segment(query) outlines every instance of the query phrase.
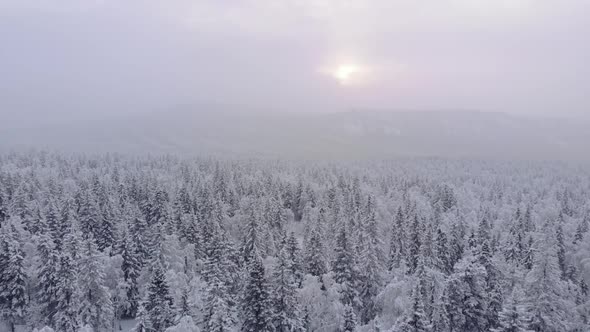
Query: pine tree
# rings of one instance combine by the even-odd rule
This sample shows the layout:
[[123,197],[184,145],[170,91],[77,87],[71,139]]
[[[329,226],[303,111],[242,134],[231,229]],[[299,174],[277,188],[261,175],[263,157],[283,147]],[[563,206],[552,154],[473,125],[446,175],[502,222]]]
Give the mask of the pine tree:
[[144,304],[145,309],[149,318],[150,328],[151,331],[160,332],[164,332],[169,327],[173,325],[175,316],[174,305],[166,279],[161,266],[159,266],[153,271],[151,280],[148,289],[146,298]]
[[523,299],[523,294],[517,286],[513,291],[510,297],[507,298],[505,302],[502,310],[499,314],[499,323],[497,327],[491,329],[492,332],[530,332],[527,328],[527,320],[525,308],[522,303]]
[[75,260],[69,252],[67,252],[60,256],[60,263],[57,292],[57,305],[55,317],[55,326],[58,331],[69,332],[76,332],[79,326],[79,322],[78,311],[80,307],[79,299],[80,295],[77,287],[78,277],[78,273]]
[[354,332],[356,329],[357,322],[356,321],[356,316],[353,307],[350,305],[345,305],[344,311],[343,324],[342,328],[341,329],[342,332]]
[[133,329],[133,332],[149,332],[153,331],[151,327],[151,322],[149,318],[149,316],[143,304],[141,304],[138,309],[137,318],[137,323]]
[[116,217],[112,207],[110,201],[107,200],[102,208],[101,219],[100,217],[101,223],[98,227],[96,240],[99,250],[103,252],[109,248],[111,248],[116,241],[115,236],[115,219]]
[[108,289],[105,285],[105,274],[104,257],[100,252],[92,235],[89,234],[82,247],[82,256],[80,262],[80,268],[79,289],[81,290],[80,307],[80,316],[82,324],[88,324],[96,329],[107,328],[111,326],[114,317],[112,303]]
[[1,316],[9,325],[14,332],[15,325],[23,322],[28,306],[28,299],[26,286],[27,278],[25,268],[23,264],[24,254],[15,225],[10,221],[4,227],[0,228],[0,312]]
[[486,331],[488,325],[487,314],[487,300],[485,292],[485,268],[479,264],[476,258],[472,254],[468,254],[459,262],[455,268],[455,272],[451,275],[447,288],[448,301],[445,305],[450,318],[451,331]]
[[301,250],[299,246],[298,242],[293,231],[289,235],[286,245],[286,249],[289,261],[291,262],[291,271],[296,283],[296,285],[300,285],[302,281],[303,277],[303,270],[301,260]]
[[232,331],[236,320],[233,305],[234,300],[230,294],[231,282],[228,272],[232,270],[229,258],[229,254],[226,242],[223,238],[222,230],[217,220],[211,220],[208,224],[207,231],[210,235],[210,240],[207,244],[206,255],[202,275],[207,284],[205,304],[204,321],[203,328],[205,332],[221,332]]
[[140,258],[133,240],[129,236],[125,230],[121,237],[122,244],[120,249],[122,258],[123,259],[121,267],[123,273],[123,277],[126,285],[126,298],[123,310],[123,316],[130,318],[135,317],[139,304],[139,289],[138,280],[141,271]]
[[286,237],[285,235],[278,253],[277,264],[272,275],[272,299],[274,311],[273,325],[278,332],[296,332],[303,331],[303,323],[297,301],[297,287],[298,283],[292,267],[293,263],[289,256]]
[[246,227],[246,233],[244,239],[244,243],[242,251],[243,255],[243,259],[247,264],[252,257],[261,254],[260,248],[259,231],[259,226],[256,214],[255,207],[251,205],[250,209]]
[[[563,231],[562,222],[559,222],[556,230],[557,252],[558,264],[560,269],[562,278],[566,278],[565,277],[567,271],[566,254],[564,236]],[[562,217],[559,219],[561,220],[564,218]]]
[[359,264],[360,266],[359,295],[361,303],[360,320],[364,325],[374,318],[377,313],[375,306],[375,300],[381,286],[381,275],[382,269],[379,258],[381,253],[379,249],[381,244],[378,238],[376,222],[373,215],[365,225],[364,233],[365,241],[360,256]]
[[510,227],[507,242],[504,249],[504,255],[507,261],[513,264],[519,264],[522,262],[524,243],[524,231],[522,228],[523,224],[521,215],[520,208],[516,210],[516,215]]
[[409,273],[414,273],[418,265],[421,243],[420,237],[422,228],[417,215],[415,215],[412,226],[411,233],[409,241],[409,256],[408,261]]
[[402,260],[406,259],[407,248],[408,240],[406,236],[405,218],[401,207],[399,207],[396,214],[395,218],[393,219],[393,223],[391,231],[390,246],[389,265],[388,267],[390,271],[394,268],[398,268],[400,265]]
[[100,236],[100,227],[102,224],[102,216],[97,202],[94,196],[89,192],[87,192],[84,197],[83,201],[81,203],[79,214],[80,222],[80,226],[82,233],[85,238],[91,235],[94,239]]
[[269,286],[265,276],[265,270],[260,258],[255,256],[251,258],[248,268],[249,272],[244,295],[242,302],[242,312],[244,319],[243,323],[241,327],[241,331],[248,332],[258,332],[273,331],[272,322],[273,316],[269,291]]
[[423,332],[430,331],[430,324],[427,316],[425,312],[423,300],[423,294],[420,285],[420,283],[416,283],[412,291],[411,300],[411,306],[406,314],[400,327],[400,332]]
[[39,258],[38,263],[37,276],[38,282],[36,299],[38,303],[39,310],[43,320],[42,323],[50,326],[54,326],[54,317],[58,303],[58,293],[59,276],[58,272],[59,264],[59,257],[55,249],[55,243],[49,234],[44,233],[40,233],[37,240],[37,250]]
[[446,234],[438,227],[437,232],[435,240],[434,255],[434,266],[443,273],[448,274],[452,272],[452,267],[450,261],[448,249],[447,238]]
[[327,272],[327,267],[325,255],[324,239],[323,239],[321,230],[320,225],[317,224],[312,228],[307,247],[305,249],[305,260],[307,267],[307,272],[316,277],[320,277]]
[[561,272],[559,264],[557,240],[552,234],[553,228],[549,225],[545,225],[543,232],[543,236],[535,243],[537,254],[533,263],[533,267],[526,277],[526,287],[525,292],[528,305],[528,314],[530,318],[528,329],[536,332],[555,331],[567,331],[568,327],[568,321],[567,302],[564,296],[565,290],[561,276]]
[[499,272],[495,265],[493,264],[487,238],[483,238],[481,246],[478,248],[479,250],[478,260],[480,265],[485,269],[484,288],[487,295],[486,312],[487,328],[494,328],[499,326],[498,317],[499,313],[502,309],[503,299],[501,291],[500,278]]
[[451,330],[449,316],[444,303],[447,303],[448,299],[444,291],[439,302],[435,304],[433,308],[433,312],[431,320],[431,332],[450,332]]
[[342,289],[341,300],[344,305],[356,305],[357,297],[357,288],[358,284],[357,279],[357,273],[353,248],[350,242],[346,225],[343,223],[340,227],[335,250],[335,257],[332,266],[332,270],[334,273],[334,280],[338,283],[342,285]]

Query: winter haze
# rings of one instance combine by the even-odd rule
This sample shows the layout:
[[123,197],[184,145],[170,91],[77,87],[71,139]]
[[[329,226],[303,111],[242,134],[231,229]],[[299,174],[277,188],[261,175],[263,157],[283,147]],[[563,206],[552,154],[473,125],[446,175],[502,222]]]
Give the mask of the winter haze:
[[0,0],[0,332],[590,332],[590,31],[590,0]]
[[[62,149],[149,150],[199,153],[213,149],[234,150],[239,146],[256,153],[280,155],[291,150],[295,155],[344,157],[373,156],[368,145],[388,155],[518,156],[539,159],[586,158],[584,151],[590,130],[588,125],[590,74],[589,69],[590,45],[585,41],[590,25],[585,16],[589,6],[588,1],[481,0],[417,1],[151,1],[61,1],[3,0],[0,4],[0,36],[5,45],[0,53],[0,107],[4,125],[0,134],[1,146],[42,146]],[[263,136],[276,137],[269,146]],[[350,155],[343,148],[352,144]]]

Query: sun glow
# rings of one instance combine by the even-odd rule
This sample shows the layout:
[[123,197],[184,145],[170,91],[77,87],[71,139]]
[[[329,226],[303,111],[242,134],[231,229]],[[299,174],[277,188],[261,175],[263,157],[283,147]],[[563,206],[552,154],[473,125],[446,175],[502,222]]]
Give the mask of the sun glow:
[[338,66],[334,72],[332,74],[335,79],[338,80],[340,84],[348,84],[352,82],[354,78],[361,70],[359,66],[351,64],[345,64],[347,65],[342,65]]

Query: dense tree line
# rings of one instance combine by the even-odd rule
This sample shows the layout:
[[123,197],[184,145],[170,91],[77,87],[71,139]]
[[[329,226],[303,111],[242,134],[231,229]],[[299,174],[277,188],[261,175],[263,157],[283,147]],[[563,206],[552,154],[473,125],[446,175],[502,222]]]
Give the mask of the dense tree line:
[[86,156],[41,152],[0,154],[0,318],[11,330],[17,326],[46,331],[116,331],[122,319],[135,319],[135,331],[276,331],[283,332],[312,331],[547,332],[590,330],[590,234],[590,168],[553,163],[529,163],[424,159],[358,163],[306,163],[272,160],[183,159],[175,157]]

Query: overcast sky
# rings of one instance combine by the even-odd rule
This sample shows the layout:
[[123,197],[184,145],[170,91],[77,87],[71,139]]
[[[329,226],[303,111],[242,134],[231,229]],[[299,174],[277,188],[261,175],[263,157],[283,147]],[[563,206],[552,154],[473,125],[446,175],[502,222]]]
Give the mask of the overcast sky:
[[590,19],[590,1],[580,0],[287,0],[0,0],[0,104],[3,110],[43,109],[49,111],[75,109],[82,113],[159,109],[184,104],[217,103],[292,110],[329,111],[357,108],[397,109],[466,109],[541,114],[583,114],[590,111]]

